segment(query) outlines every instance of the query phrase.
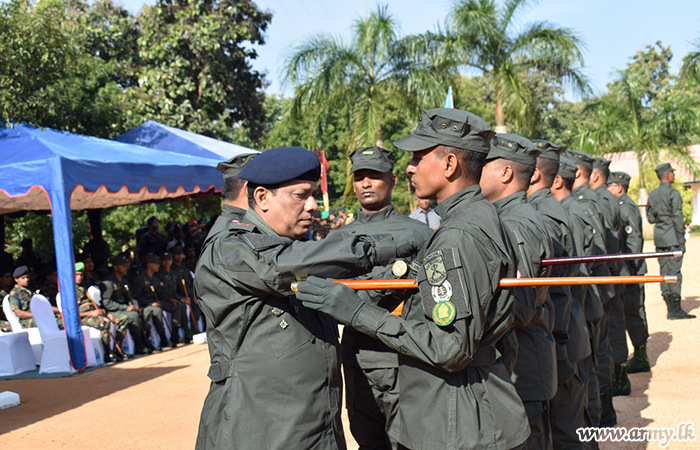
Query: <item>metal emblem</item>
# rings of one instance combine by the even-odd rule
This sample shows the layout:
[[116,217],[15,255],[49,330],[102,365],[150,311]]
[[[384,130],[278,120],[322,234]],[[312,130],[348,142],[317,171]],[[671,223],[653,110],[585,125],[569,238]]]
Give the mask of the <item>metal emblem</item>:
[[289,325],[287,321],[283,319],[279,324],[279,325],[283,330],[287,328]]
[[453,293],[451,285],[449,281],[445,281],[442,285],[438,286],[432,286],[431,291],[432,296],[435,302],[448,301],[451,299]]
[[443,258],[441,253],[437,253],[436,256],[425,261],[424,266],[427,278],[429,283],[434,286],[438,286],[442,284],[447,278],[447,276]]
[[276,307],[273,307],[271,311],[274,315],[279,317],[280,316],[284,313],[284,310],[280,308]]
[[633,230],[633,228],[629,225],[628,224],[625,228],[625,232],[628,234],[631,234]]
[[432,316],[433,320],[437,325],[442,326],[446,326],[451,324],[454,320],[456,316],[456,310],[455,306],[452,302],[448,301],[439,301],[434,307],[432,312]]
[[406,274],[408,270],[408,266],[406,262],[402,260],[396,260],[392,266],[392,273],[397,277],[401,277]]

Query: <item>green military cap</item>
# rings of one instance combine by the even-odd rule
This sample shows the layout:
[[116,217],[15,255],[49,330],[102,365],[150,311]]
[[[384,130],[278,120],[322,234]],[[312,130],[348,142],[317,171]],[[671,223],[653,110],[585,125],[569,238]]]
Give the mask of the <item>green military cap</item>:
[[79,262],[75,263],[75,272],[83,272],[85,266],[83,262]]
[[610,161],[604,158],[600,157],[595,157],[593,158],[592,167],[593,169],[604,170],[609,170]]
[[243,167],[253,158],[259,154],[257,153],[253,153],[247,154],[238,155],[226,161],[220,162],[218,163],[217,168],[223,174],[223,178],[225,179],[233,177],[237,177]]
[[420,151],[441,145],[484,153],[488,153],[490,149],[490,141],[495,133],[485,121],[475,114],[457,109],[445,108],[436,108],[426,111],[422,111],[422,119],[412,134],[393,143],[397,148],[407,151]]
[[579,165],[589,168],[587,169],[592,169],[593,158],[588,154],[582,151],[578,150],[567,150],[565,154],[567,158],[569,158],[574,161],[578,165]]
[[615,183],[621,184],[626,186],[630,186],[629,185],[631,179],[630,175],[624,172],[611,172],[608,177],[607,182],[608,184]]
[[359,148],[353,151],[349,157],[352,163],[352,168],[351,173],[364,169],[368,169],[384,173],[392,170],[393,168],[395,156],[394,153],[380,147],[374,146],[376,147],[369,147]]
[[661,178],[666,172],[673,171],[675,172],[675,170],[671,165],[670,163],[663,163],[659,165],[654,169],[656,173],[658,178]]
[[560,163],[559,169],[557,175],[567,179],[575,179],[576,173],[578,169],[575,161],[565,156],[562,156],[559,161]]
[[491,145],[487,160],[499,158],[520,163],[531,166],[535,166],[538,156],[540,152],[531,141],[521,136],[515,134],[499,133],[491,140]]
[[565,149],[547,140],[539,139],[535,139],[531,141],[535,146],[542,153],[537,157],[541,158],[554,160],[559,162],[560,155]]

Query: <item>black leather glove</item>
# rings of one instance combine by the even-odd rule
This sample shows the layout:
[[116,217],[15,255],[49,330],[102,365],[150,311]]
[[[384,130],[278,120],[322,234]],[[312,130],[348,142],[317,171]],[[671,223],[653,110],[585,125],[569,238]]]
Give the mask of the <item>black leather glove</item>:
[[400,233],[394,238],[396,246],[396,258],[404,258],[412,256],[420,250],[433,233],[433,231],[427,227],[423,230],[413,228],[405,230]]
[[335,283],[330,280],[312,276],[309,276],[306,281],[298,284],[298,291],[296,295],[297,299],[301,300],[305,307],[325,313],[342,323],[350,326],[354,317],[365,304],[359,296],[351,288],[339,283]]
[[557,361],[557,370],[558,384],[563,384],[570,380],[573,376],[575,372],[574,367],[568,359],[565,359]]

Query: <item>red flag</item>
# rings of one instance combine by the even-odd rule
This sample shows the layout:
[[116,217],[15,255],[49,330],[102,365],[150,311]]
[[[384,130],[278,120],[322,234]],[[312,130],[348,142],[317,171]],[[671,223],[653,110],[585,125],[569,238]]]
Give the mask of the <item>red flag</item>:
[[317,150],[319,157],[321,168],[321,191],[324,195],[328,193],[327,182],[327,173],[330,167],[323,150]]

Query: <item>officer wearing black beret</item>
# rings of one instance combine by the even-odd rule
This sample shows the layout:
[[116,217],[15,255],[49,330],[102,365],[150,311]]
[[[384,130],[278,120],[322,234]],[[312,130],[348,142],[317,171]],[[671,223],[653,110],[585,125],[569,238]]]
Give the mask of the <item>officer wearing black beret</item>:
[[[424,112],[414,133],[394,143],[397,148],[413,153],[407,169],[418,197],[433,199],[438,203],[436,211],[444,221],[418,254],[407,276],[417,280],[420,289],[408,292],[401,318],[380,307],[365,303],[351,289],[313,276],[299,284],[299,297],[308,307],[321,310],[398,351],[400,389],[398,415],[389,433],[402,448],[421,449],[452,448],[513,448],[525,442],[529,434],[526,413],[496,347],[513,325],[513,297],[510,291],[499,288],[499,279],[516,275],[513,247],[498,217],[495,207],[482,196],[479,181],[494,132],[486,122],[472,113],[455,109],[435,108]],[[353,314],[342,314],[348,308],[355,310]]]
[[[650,223],[655,224],[654,233],[654,241],[657,251],[670,251],[681,250],[685,253],[685,227],[682,209],[682,199],[679,192],[671,186],[675,181],[675,170],[670,163],[661,163],[655,169],[656,174],[660,181],[660,185],[649,194],[649,206],[646,212],[647,218]],[[687,313],[681,307],[681,298],[682,278],[681,269],[683,257],[659,259],[660,271],[661,275],[675,275],[679,278],[677,283],[662,283],[661,287],[662,295],[667,306],[667,319],[671,320],[695,318],[695,316]]]
[[[556,394],[549,404],[549,411],[552,435],[552,441],[557,443],[557,448],[573,448],[580,447],[580,441],[575,430],[584,426],[584,415],[587,394],[583,388],[588,375],[585,363],[591,352],[583,305],[585,300],[586,286],[549,286],[549,294],[554,310],[554,325],[552,333],[556,343],[557,387]],[[541,152],[537,159],[536,168],[531,179],[528,191],[528,201],[541,215],[549,236],[553,243],[554,257],[569,257],[577,255],[574,236],[568,213],[552,194],[551,189],[558,174],[560,156],[564,149],[550,141],[535,139],[533,143]],[[577,264],[552,266],[552,277],[570,277],[579,275],[579,268]]]
[[332,233],[322,241],[298,242],[308,235],[317,206],[315,198],[321,166],[316,155],[300,146],[267,150],[248,162],[238,176],[246,181],[250,209],[240,221],[231,220],[226,231],[210,235],[204,244],[195,272],[195,296],[206,319],[211,365],[208,374],[212,382],[201,416],[196,448],[200,450],[228,448],[302,449],[307,448],[342,449],[345,445],[340,413],[341,403],[340,347],[337,337],[337,323],[330,317],[306,307],[293,296],[291,283],[307,275],[334,277],[355,277],[367,272],[375,265],[387,265],[396,257],[412,254],[422,243],[407,235],[375,237]]
[[[398,359],[396,352],[384,344],[350,327],[345,327],[341,344],[348,416],[351,431],[360,448],[397,448],[398,443],[387,434],[395,418],[398,406],[399,388],[397,377]],[[427,238],[433,233],[426,225],[401,214],[394,209],[391,203],[391,196],[397,180],[392,171],[395,157],[394,153],[380,147],[365,147],[356,149],[350,154],[353,189],[361,207],[358,211],[356,220],[338,229],[337,233],[356,234],[396,234],[407,230]],[[364,291],[359,293],[364,299],[391,311],[403,300],[404,291],[372,292]],[[392,274],[392,267],[375,267],[368,278],[377,279],[397,278],[405,274],[409,261],[401,261]]]

